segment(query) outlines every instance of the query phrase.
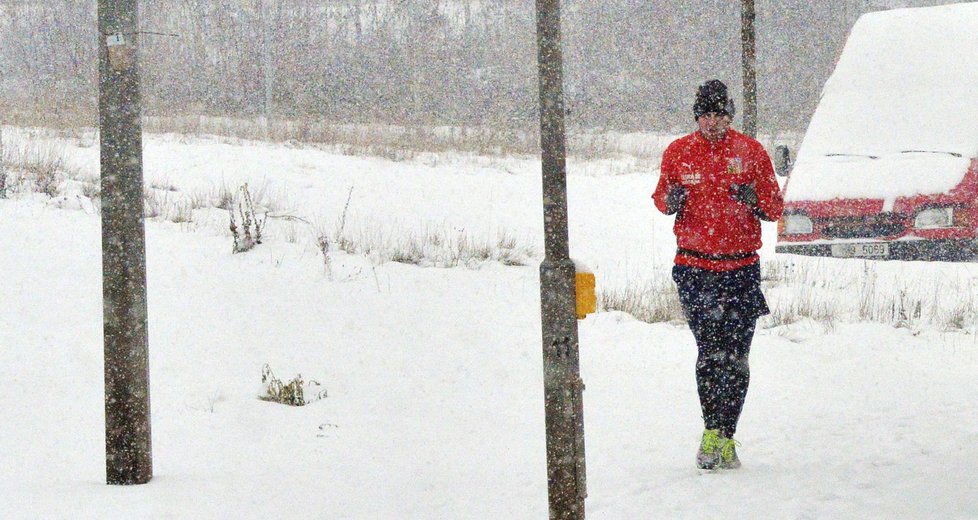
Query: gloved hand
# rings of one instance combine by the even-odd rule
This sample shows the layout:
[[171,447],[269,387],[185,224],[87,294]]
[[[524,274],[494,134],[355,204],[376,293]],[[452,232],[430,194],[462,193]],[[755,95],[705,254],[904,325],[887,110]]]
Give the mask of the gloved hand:
[[681,185],[674,185],[668,189],[666,200],[666,214],[671,215],[681,211],[687,199],[687,191],[685,187]]
[[755,188],[753,184],[739,184],[735,183],[730,185],[730,194],[733,200],[740,202],[752,208],[758,207],[758,196]]

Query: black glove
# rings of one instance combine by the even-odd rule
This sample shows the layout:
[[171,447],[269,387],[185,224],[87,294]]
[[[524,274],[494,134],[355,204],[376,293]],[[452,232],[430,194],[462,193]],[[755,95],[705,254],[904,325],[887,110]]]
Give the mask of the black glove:
[[758,207],[758,196],[755,188],[753,184],[739,184],[735,183],[730,185],[730,194],[733,200],[740,202],[752,208]]
[[666,214],[671,215],[681,211],[687,199],[687,191],[683,185],[674,185],[668,189],[666,200]]

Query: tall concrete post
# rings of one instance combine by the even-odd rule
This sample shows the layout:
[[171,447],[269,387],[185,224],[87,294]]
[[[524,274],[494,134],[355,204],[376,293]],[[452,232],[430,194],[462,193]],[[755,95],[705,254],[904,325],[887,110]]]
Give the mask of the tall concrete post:
[[270,138],[273,104],[272,98],[273,92],[273,70],[271,58],[270,38],[269,33],[270,19],[273,6],[266,7],[266,3],[260,0],[257,5],[259,18],[261,26],[262,38],[261,51],[263,83],[263,118],[262,122],[266,139]]
[[743,77],[744,110],[743,121],[745,134],[756,139],[757,131],[757,101],[755,36],[755,15],[754,0],[742,0],[742,55]]
[[137,0],[98,0],[99,104],[103,286],[106,475],[109,485],[145,484],[152,478],[145,247],[145,232],[143,218],[143,185],[139,79],[138,75]]
[[575,307],[575,267],[569,256],[566,175],[566,158],[559,0],[536,0],[543,191],[543,212],[545,236],[545,258],[540,267],[541,305],[548,477],[549,513],[550,519],[569,520],[584,520],[586,489],[583,422],[582,384],[579,367],[578,335]]

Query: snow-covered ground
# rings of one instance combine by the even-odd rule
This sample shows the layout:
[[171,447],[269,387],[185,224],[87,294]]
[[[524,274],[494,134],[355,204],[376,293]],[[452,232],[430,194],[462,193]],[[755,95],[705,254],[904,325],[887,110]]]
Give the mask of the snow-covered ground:
[[[222,212],[201,210],[191,223],[147,222],[147,242],[154,477],[146,486],[120,487],[104,485],[100,227],[91,206],[63,210],[41,195],[20,193],[0,202],[0,290],[5,312],[0,313],[0,463],[0,516],[7,518],[138,518],[537,519],[547,517],[538,262],[512,267],[490,262],[448,269],[414,266],[332,251],[332,276],[327,276],[312,228],[334,228],[353,187],[346,225],[384,231],[389,236],[426,230],[492,237],[504,231],[542,252],[539,164],[535,160],[434,156],[399,163],[268,144],[223,144],[213,140],[148,136],[145,151],[146,183],[172,186],[174,196],[215,191],[223,185],[263,186],[280,212],[302,217],[315,225],[275,223],[264,245],[233,256]],[[843,318],[827,324],[805,321],[759,329],[753,346],[751,389],[738,434],[743,468],[721,473],[698,473],[692,462],[702,428],[693,376],[693,337],[682,324],[645,324],[619,312],[600,312],[580,322],[590,519],[689,518],[978,518],[978,475],[973,471],[978,435],[978,341],[972,328],[946,332],[934,326],[863,323]],[[599,285],[622,287],[668,271],[674,246],[670,218],[654,212],[649,197],[658,172],[583,164],[570,162],[571,255],[595,268]],[[946,302],[976,302],[978,265],[793,259],[817,288],[837,284],[840,273],[913,281]],[[329,397],[298,409],[258,400],[261,369],[266,363],[283,379],[300,374],[323,383]],[[61,151],[81,176],[97,176],[97,145],[69,142]],[[764,257],[773,259],[773,227],[766,224]],[[778,301],[812,296],[772,287]],[[26,136],[7,129],[8,144]]]

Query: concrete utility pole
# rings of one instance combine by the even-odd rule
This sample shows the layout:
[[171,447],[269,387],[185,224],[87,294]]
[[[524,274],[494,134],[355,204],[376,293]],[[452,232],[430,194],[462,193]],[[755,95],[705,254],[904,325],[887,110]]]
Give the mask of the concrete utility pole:
[[575,305],[575,267],[569,256],[566,180],[565,139],[559,0],[536,0],[543,187],[543,211],[545,235],[545,258],[540,267],[542,333],[544,372],[549,508],[549,518],[563,520],[583,520],[585,515],[584,502],[586,491],[582,395],[583,383],[580,377],[577,327]]
[[265,3],[259,0],[258,5],[260,25],[261,25],[262,39],[261,52],[262,56],[263,92],[263,126],[266,139],[270,137],[270,129],[272,121],[272,100],[273,70],[271,60],[271,55],[269,31],[269,20],[271,8],[266,9]]
[[99,114],[101,174],[105,400],[106,434],[106,472],[108,484],[125,485],[146,483],[152,478],[146,281],[140,98],[137,55],[137,0],[98,0],[99,68]]
[[754,0],[742,0],[742,54],[743,76],[744,110],[743,119],[744,133],[752,138],[757,136],[757,104],[755,34],[755,15]]

